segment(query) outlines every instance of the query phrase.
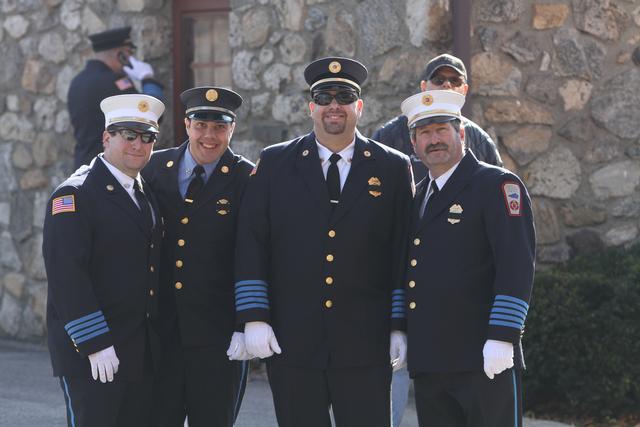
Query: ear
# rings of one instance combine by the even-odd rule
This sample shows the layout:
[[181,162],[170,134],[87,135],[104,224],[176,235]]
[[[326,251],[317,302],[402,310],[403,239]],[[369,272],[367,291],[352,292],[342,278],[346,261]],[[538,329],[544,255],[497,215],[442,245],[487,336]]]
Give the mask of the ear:
[[310,101],[308,105],[309,107],[309,115],[311,115],[313,113],[316,106],[316,104],[315,103]]
[[229,134],[229,138],[230,140],[232,136],[235,129],[236,123],[235,121],[231,123],[230,128]]
[[109,143],[111,136],[106,130],[104,132],[103,130],[102,139],[103,147],[107,147],[105,146]]
[[461,122],[460,127],[460,132],[459,130],[460,139],[464,144],[465,140],[465,129],[463,124]]
[[185,117],[184,122],[185,128],[188,128],[190,123],[190,119],[186,118]]
[[420,85],[421,92],[424,92],[426,89],[427,85],[427,81],[425,80],[421,80]]
[[465,82],[462,86],[462,94],[466,96],[469,88],[469,85],[466,83]]
[[362,98],[359,98],[356,102],[356,112],[357,110],[360,115],[362,112],[364,107],[364,103]]

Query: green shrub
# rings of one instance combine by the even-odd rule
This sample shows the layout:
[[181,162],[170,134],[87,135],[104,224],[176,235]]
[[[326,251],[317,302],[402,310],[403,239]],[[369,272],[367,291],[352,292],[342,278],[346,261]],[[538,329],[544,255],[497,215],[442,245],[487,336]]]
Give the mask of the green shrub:
[[608,249],[600,253],[574,259],[565,264],[537,272],[524,339],[526,369],[524,377],[525,410],[538,414],[557,415],[567,418],[603,420],[607,418],[640,415],[640,244],[630,249]]

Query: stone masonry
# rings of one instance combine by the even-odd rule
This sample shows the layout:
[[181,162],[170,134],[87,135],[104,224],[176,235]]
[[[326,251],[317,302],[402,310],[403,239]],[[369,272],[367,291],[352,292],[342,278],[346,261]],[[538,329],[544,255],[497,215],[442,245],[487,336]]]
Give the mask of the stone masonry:
[[[524,179],[533,197],[538,239],[538,259],[540,264],[561,262],[576,254],[596,251],[607,246],[624,246],[640,241],[640,7],[634,0],[477,0],[473,1],[470,116],[495,138],[506,166]],[[66,107],[66,92],[70,81],[91,54],[86,34],[121,25],[131,25],[140,56],[153,64],[157,76],[166,86],[169,104],[160,146],[173,145],[171,83],[172,55],[171,0],[119,0],[111,2],[92,0],[0,0],[0,54],[4,60],[0,72],[0,335],[39,340],[45,335],[46,277],[40,251],[45,204],[52,189],[71,172],[73,139]],[[369,135],[382,124],[400,113],[400,101],[417,91],[420,75],[428,58],[451,49],[451,8],[448,0],[231,0],[230,39],[234,87],[244,98],[232,148],[255,161],[262,147],[311,131],[307,89],[302,70],[313,59],[328,55],[356,57],[369,68],[369,78],[363,88],[365,110],[359,129]]]

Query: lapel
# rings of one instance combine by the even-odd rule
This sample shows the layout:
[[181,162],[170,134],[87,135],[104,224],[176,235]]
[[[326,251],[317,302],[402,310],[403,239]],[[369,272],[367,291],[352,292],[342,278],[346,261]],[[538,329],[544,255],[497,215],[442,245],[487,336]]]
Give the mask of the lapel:
[[431,222],[445,209],[451,205],[455,198],[469,183],[473,174],[476,170],[478,166],[478,162],[474,155],[467,149],[465,155],[456,169],[439,193],[437,197],[429,200],[428,207],[423,218],[419,223],[418,227],[418,231],[427,224]]
[[156,196],[153,192],[150,185],[141,177],[144,192],[148,199],[152,209],[155,220],[154,229],[162,228],[164,224],[164,220],[163,220],[162,216]]
[[91,174],[94,178],[99,192],[105,195],[104,200],[114,204],[124,211],[133,221],[144,235],[150,236],[151,230],[146,227],[141,212],[124,188],[111,173],[104,164],[102,160],[96,159],[91,169]]
[[327,219],[331,214],[330,209],[328,192],[325,178],[323,173],[317,148],[315,134],[311,132],[297,141],[296,161],[295,162],[297,173],[301,175],[312,197],[316,202],[318,208]]
[[[235,158],[231,149],[227,148],[227,149],[220,158],[215,169],[202,190],[199,197],[197,197],[193,206],[187,207],[191,212],[196,211],[213,199],[217,197],[221,191],[233,181],[233,169],[235,166]],[[236,210],[240,206],[236,206],[231,208]]]
[[187,146],[187,141],[176,149],[168,150],[168,155],[160,166],[160,170],[156,179],[158,181],[156,187],[158,190],[156,196],[169,199],[163,205],[174,212],[184,203],[180,195],[178,184],[178,178],[179,162]]
[[356,201],[361,194],[368,186],[368,181],[374,174],[376,164],[374,146],[358,132],[356,133],[354,153],[348,175],[340,197],[340,202],[331,217],[331,224],[335,224],[339,220],[353,207]]
[[429,181],[429,177],[427,176],[420,181],[416,186],[416,193],[414,197],[413,202],[411,215],[411,229],[416,230],[419,226],[420,221],[419,212],[425,196]]

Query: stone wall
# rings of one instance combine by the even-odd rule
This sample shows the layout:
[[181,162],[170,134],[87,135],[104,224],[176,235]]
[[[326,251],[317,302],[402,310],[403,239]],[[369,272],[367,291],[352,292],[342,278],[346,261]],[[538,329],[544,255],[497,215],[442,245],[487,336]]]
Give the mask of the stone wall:
[[[0,0],[0,128],[0,335],[37,340],[45,335],[46,275],[41,255],[42,229],[47,199],[56,185],[72,172],[74,142],[66,105],[66,95],[70,81],[84,66],[85,61],[92,53],[87,34],[129,24],[133,27],[132,36],[138,47],[138,56],[153,64],[159,80],[170,83],[171,2],[161,0],[125,0],[109,1],[85,0]],[[169,123],[163,125],[164,135],[170,137]]]

